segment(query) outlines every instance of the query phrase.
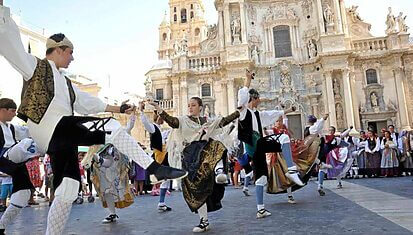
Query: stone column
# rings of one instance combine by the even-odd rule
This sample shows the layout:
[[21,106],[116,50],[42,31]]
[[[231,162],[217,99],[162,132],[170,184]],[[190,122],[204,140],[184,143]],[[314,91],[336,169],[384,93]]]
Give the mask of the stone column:
[[397,100],[399,111],[398,109],[398,114],[400,122],[400,128],[403,129],[409,127],[409,118],[407,110],[406,99],[404,88],[404,82],[403,69],[404,68],[400,67],[399,68],[395,68],[393,71],[395,83],[396,92],[397,96]]
[[225,31],[223,15],[223,11],[219,11],[218,14],[219,19],[218,20],[219,24],[218,22],[219,27],[218,29],[219,45],[220,48],[223,49],[225,44],[225,38],[227,38],[223,35],[225,35]]
[[343,32],[342,15],[341,17],[340,5],[339,0],[334,0],[334,4],[335,12],[337,19],[336,26],[337,24],[337,30],[339,34],[342,34]]
[[316,2],[318,15],[319,26],[321,35],[325,35],[326,34],[325,29],[324,18],[323,14],[323,10],[321,2],[321,0],[317,0]]
[[355,124],[355,128],[360,129],[362,128],[361,122],[359,114],[359,105],[360,105],[358,97],[356,93],[355,75],[354,71],[350,71],[349,75],[350,79],[350,85],[353,103],[353,112]]
[[221,108],[222,114],[222,116],[224,116],[228,115],[228,92],[227,83],[226,81],[222,81],[221,83],[221,87],[222,93],[221,92],[222,98],[222,105],[223,107]]
[[341,11],[342,21],[343,27],[343,31],[346,35],[349,34],[347,18],[346,10],[345,5],[346,4],[342,1],[344,0],[339,0],[340,7]]
[[181,110],[180,115],[185,115],[187,114],[188,98],[188,90],[187,79],[185,78],[181,78],[180,86],[181,90],[180,88],[181,93],[180,94],[181,106]]
[[343,77],[344,93],[345,108],[346,112],[347,125],[350,126],[355,126],[354,110],[353,109],[354,106],[353,99],[352,89],[350,81],[350,70],[348,69],[344,69],[342,72]]
[[231,17],[229,13],[229,5],[230,4],[226,3],[224,5],[224,26],[225,42],[226,46],[231,45],[231,32],[230,27]]
[[326,83],[326,92],[328,104],[328,108],[330,125],[336,127],[337,127],[337,122],[335,106],[335,101],[333,87],[332,76],[332,72],[334,71],[325,71],[324,74],[325,79]]
[[173,106],[175,111],[174,115],[177,116],[183,115],[182,114],[182,112],[180,102],[179,102],[181,98],[180,95],[180,89],[179,78],[172,78],[172,86],[173,102]]
[[241,29],[241,39],[242,43],[247,43],[246,34],[247,36],[246,27],[247,23],[246,22],[245,11],[244,4],[242,1],[239,6],[240,6],[240,13]]
[[235,86],[233,78],[231,78],[227,80],[227,97],[228,109],[227,107],[228,113],[231,113],[235,111],[236,107],[237,98],[236,97],[236,93],[234,92],[238,92],[235,90]]

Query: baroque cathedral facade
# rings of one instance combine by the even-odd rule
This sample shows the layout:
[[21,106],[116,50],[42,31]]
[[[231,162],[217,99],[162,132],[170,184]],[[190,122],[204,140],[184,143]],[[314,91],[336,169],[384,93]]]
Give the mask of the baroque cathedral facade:
[[352,125],[359,129],[373,128],[377,130],[390,124],[403,129],[413,125],[413,45],[409,41],[408,27],[405,23],[405,16],[401,13],[395,15],[390,8],[385,22],[387,27],[385,37],[373,37],[370,32],[371,25],[363,20],[357,11],[356,5],[346,9],[345,0],[215,0],[215,7],[218,14],[217,24],[207,25],[204,15],[205,11],[201,0],[169,0],[170,11],[159,26],[159,46],[158,53],[159,61],[147,72],[145,85],[147,96],[160,100],[162,108],[172,115],[186,115],[189,97],[200,96],[204,103],[204,116],[228,115],[236,109],[238,89],[243,85],[246,68],[255,71],[256,75],[251,86],[259,91],[263,100],[260,109],[279,109],[293,105],[298,107],[297,111],[289,115],[289,125],[296,138],[302,137],[302,131],[306,122],[306,116],[311,113],[320,118],[325,113],[330,113],[329,124],[337,127],[340,131]]

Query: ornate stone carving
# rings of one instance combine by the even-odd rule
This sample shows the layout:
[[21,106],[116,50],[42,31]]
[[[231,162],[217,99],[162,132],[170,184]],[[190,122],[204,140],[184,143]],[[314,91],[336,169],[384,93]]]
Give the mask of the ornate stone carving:
[[304,0],[301,2],[302,10],[303,8],[303,13],[306,15],[311,15],[311,14],[313,10],[313,5],[312,0]]
[[234,14],[232,15],[231,26],[231,33],[233,45],[239,44],[241,41],[241,24],[240,17],[238,14]]
[[256,22],[257,20],[257,9],[251,4],[249,4],[247,8],[248,16],[250,20],[251,21]]
[[210,109],[208,105],[205,105],[204,113],[204,117],[211,117],[210,114]]
[[392,12],[392,8],[390,7],[389,6],[386,22],[386,26],[387,26],[386,30],[386,34],[396,33],[396,21],[394,16]]
[[329,4],[327,2],[324,7],[323,13],[324,17],[324,20],[327,26],[334,25],[334,13],[333,13],[331,8]]
[[373,108],[375,108],[379,106],[378,102],[378,98],[375,92],[372,92],[370,95],[371,104]]
[[312,39],[310,39],[307,44],[307,49],[309,58],[311,59],[316,57],[318,53],[316,44],[314,42]]
[[258,47],[259,46],[255,46],[255,44],[252,48],[251,53],[251,58],[255,63],[256,65],[260,64],[260,51]]
[[218,33],[217,26],[216,24],[212,25],[209,25],[208,27],[207,34],[207,38],[210,39],[214,39],[216,38]]
[[403,12],[400,12],[398,16],[397,15],[396,19],[398,26],[399,32],[407,32],[409,28],[406,24],[405,21],[407,17],[408,16],[403,16]]
[[358,12],[357,13],[358,6],[354,6],[354,4],[352,7],[347,10],[353,23],[355,23],[359,21],[363,21],[360,16]]
[[281,84],[281,88],[285,91],[290,91],[292,90],[291,83],[291,78],[290,69],[286,62],[287,61],[283,61],[280,65],[280,72]]
[[337,128],[340,129],[344,128],[345,124],[344,117],[344,112],[343,107],[341,103],[337,103],[336,106],[336,112],[337,124]]
[[277,4],[278,5],[273,5],[272,7],[268,8],[263,18],[264,18],[264,22],[268,23],[273,22],[279,20],[286,20],[284,19],[290,20],[294,20],[298,19],[296,12],[295,13],[294,9],[290,8],[285,4],[281,5]]
[[334,78],[333,81],[333,91],[335,99],[341,99],[341,87],[340,82],[336,79],[338,78]]

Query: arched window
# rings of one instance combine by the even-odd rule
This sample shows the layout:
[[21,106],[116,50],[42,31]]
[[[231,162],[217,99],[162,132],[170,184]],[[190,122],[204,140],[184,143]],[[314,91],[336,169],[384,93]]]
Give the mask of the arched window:
[[282,26],[277,26],[273,28],[274,41],[275,55],[276,58],[284,57],[288,57],[292,56],[291,42],[290,35],[290,27],[285,25],[280,25]]
[[194,12],[192,10],[190,13],[190,17],[191,19],[194,18]]
[[177,22],[177,16],[178,15],[174,14],[174,22]]
[[200,32],[200,30],[201,29],[197,28],[195,30],[195,36],[199,36]]
[[178,12],[177,11],[177,8],[175,6],[174,8],[174,13]]
[[377,71],[374,69],[368,69],[366,72],[367,85],[368,84],[377,84],[378,82],[377,75]]
[[204,97],[210,97],[211,95],[211,88],[210,84],[204,83],[206,84],[202,84],[201,89],[201,96]]
[[181,23],[186,23],[187,21],[187,11],[185,8],[181,10]]
[[164,42],[165,41],[167,40],[167,34],[165,33],[163,33],[162,37]]

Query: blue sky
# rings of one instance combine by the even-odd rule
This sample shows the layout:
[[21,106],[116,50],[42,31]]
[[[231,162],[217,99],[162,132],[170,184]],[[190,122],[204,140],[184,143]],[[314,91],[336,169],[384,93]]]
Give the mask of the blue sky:
[[[112,89],[119,91],[143,94],[144,90],[143,84],[145,72],[157,61],[158,33],[158,27],[163,18],[164,12],[169,9],[168,0],[123,0],[119,1],[99,0],[42,0],[38,1],[24,0],[4,0],[4,5],[11,8],[12,13],[21,15],[22,21],[33,28],[45,28],[50,34],[60,32],[65,34],[75,43],[75,60],[68,71],[86,75],[106,85],[107,77],[110,76]],[[372,29],[373,35],[384,35],[384,24],[388,6],[392,6],[395,16],[399,11],[403,11],[408,15],[407,24],[413,28],[413,14],[413,0],[345,0],[347,6],[354,5],[359,5],[359,13],[364,20],[373,25]],[[206,17],[209,23],[215,23],[216,15],[213,0],[203,0],[206,10]]]

